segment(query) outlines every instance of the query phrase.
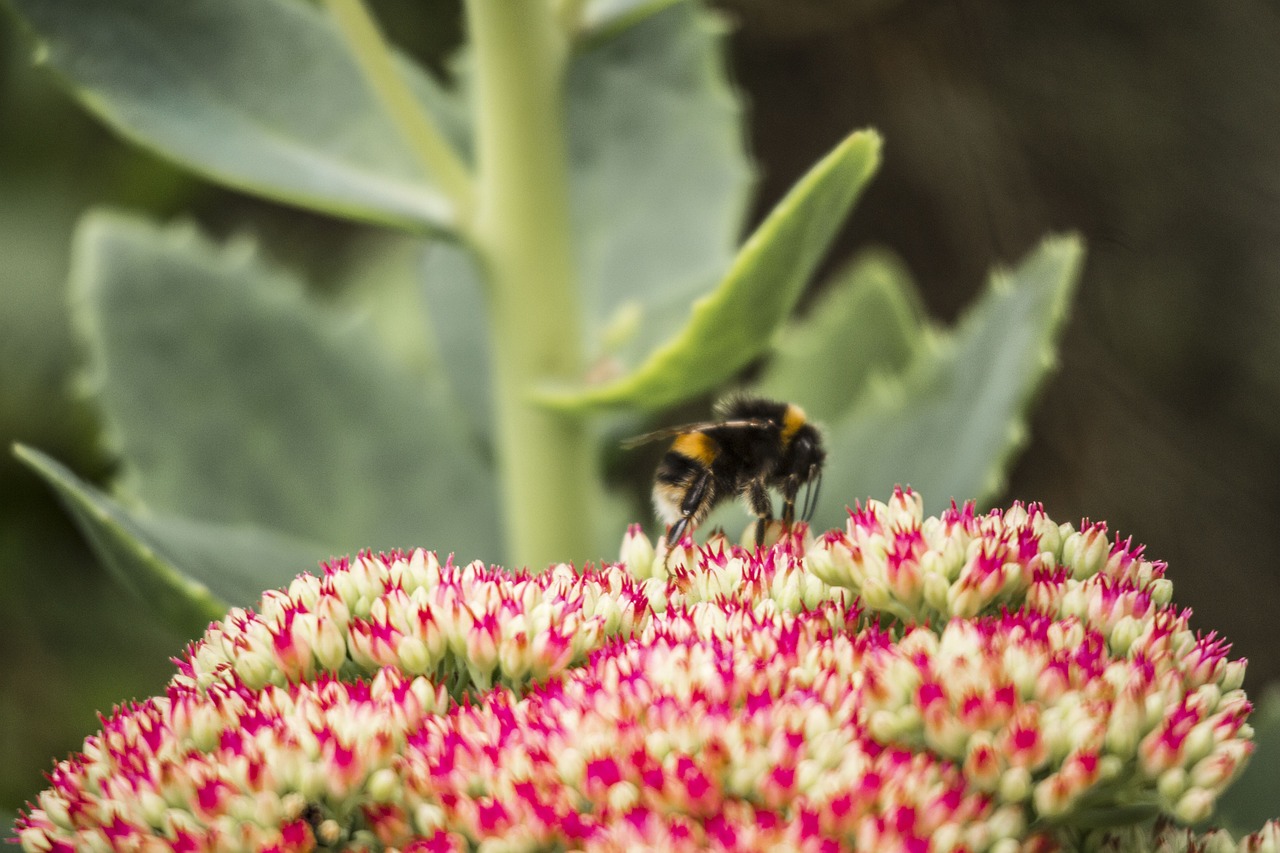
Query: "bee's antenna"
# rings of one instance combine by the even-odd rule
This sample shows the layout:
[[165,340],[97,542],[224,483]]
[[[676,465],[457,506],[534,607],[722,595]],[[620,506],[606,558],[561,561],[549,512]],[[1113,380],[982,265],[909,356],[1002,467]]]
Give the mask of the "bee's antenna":
[[802,509],[802,518],[806,523],[810,521],[816,510],[822,482],[822,470],[818,465],[812,465],[809,472],[809,483],[806,489],[805,499]]

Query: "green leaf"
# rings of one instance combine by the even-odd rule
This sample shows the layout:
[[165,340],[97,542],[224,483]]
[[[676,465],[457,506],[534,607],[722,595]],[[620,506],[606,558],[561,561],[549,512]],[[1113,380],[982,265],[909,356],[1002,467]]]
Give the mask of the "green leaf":
[[484,297],[484,278],[478,262],[469,248],[461,244],[434,240],[426,248],[421,272],[426,304],[437,349],[453,395],[465,416],[473,433],[488,442],[492,426],[491,342],[488,312]]
[[287,586],[296,576],[304,572],[317,573],[321,562],[329,560],[337,553],[330,547],[254,526],[241,524],[218,524],[175,516],[151,516],[139,518],[139,525],[157,544],[161,552],[172,556],[172,564],[186,576],[205,585],[220,599],[234,606],[249,606],[256,603],[264,590]]
[[425,240],[408,235],[382,230],[368,232],[355,241],[348,253],[349,263],[338,275],[337,298],[334,307],[344,313],[349,312],[367,322],[381,343],[381,349],[408,372],[428,381],[441,369],[438,340],[423,331],[430,326],[422,283],[422,271]]
[[185,576],[144,527],[117,502],[85,483],[56,461],[34,449],[17,445],[14,454],[53,487],[105,566],[117,579],[168,621],[192,634],[225,613],[227,605],[201,583]]
[[1026,440],[1026,413],[1035,393],[1056,364],[1055,345],[1081,265],[1083,248],[1074,236],[1048,239],[1012,273],[994,272],[984,295],[952,332],[929,335],[908,370],[898,378],[872,383],[869,393],[842,418],[829,424],[827,431],[828,461],[824,474],[823,497],[814,522],[819,528],[840,522],[845,500],[860,494],[885,499],[896,484],[908,484],[924,495],[927,513],[937,513],[953,500],[987,500],[1001,488],[1007,462]]
[[875,132],[863,131],[851,135],[806,174],[745,243],[719,287],[694,303],[691,314],[681,331],[650,354],[643,363],[619,379],[599,386],[570,390],[545,388],[537,398],[550,407],[577,412],[592,408],[628,405],[650,410],[668,406],[722,384],[761,353],[792,309],[855,199],[878,164],[880,141]]
[[321,561],[334,556],[328,547],[252,526],[215,524],[174,516],[153,515],[143,508],[131,509],[80,479],[62,465],[36,449],[16,445],[15,454],[55,489],[105,566],[127,588],[177,626],[199,631],[212,619],[220,618],[229,606],[255,605],[264,590],[287,586],[299,573],[316,572]]
[[868,251],[843,269],[804,318],[787,323],[779,335],[770,361],[753,390],[762,396],[801,403],[809,417],[820,422],[842,415],[864,391],[871,376],[899,374],[910,363],[921,344],[923,313],[919,297],[906,270],[896,257],[885,251]]
[[[294,0],[7,0],[30,26],[38,42],[37,56],[58,71],[81,102],[121,134],[216,181],[254,193],[335,214],[417,229],[450,227],[454,213],[445,197],[421,170],[330,21],[312,5]],[[434,85],[405,65],[416,91],[442,113],[445,97]]]
[[1254,727],[1256,748],[1243,772],[1221,798],[1212,822],[1230,829],[1237,836],[1257,831],[1265,822],[1280,816],[1280,753],[1280,686],[1272,686],[1257,703],[1257,708],[1248,721]]
[[575,259],[582,286],[588,363],[611,359],[633,366],[686,322],[689,304],[722,277],[731,263],[742,228],[753,175],[744,150],[741,104],[728,82],[723,64],[724,25],[698,4],[685,2],[657,14],[597,48],[575,55],[566,81]]
[[89,379],[101,405],[109,436],[125,466],[121,487],[161,513],[223,524],[248,524],[327,544],[337,553],[422,545],[466,558],[501,559],[493,482],[435,375],[413,377],[381,350],[377,336],[362,327],[345,324],[306,300],[297,281],[263,267],[244,246],[214,247],[189,228],[161,228],[113,215],[88,216],[77,233],[72,279],[76,313],[88,341],[93,372]]

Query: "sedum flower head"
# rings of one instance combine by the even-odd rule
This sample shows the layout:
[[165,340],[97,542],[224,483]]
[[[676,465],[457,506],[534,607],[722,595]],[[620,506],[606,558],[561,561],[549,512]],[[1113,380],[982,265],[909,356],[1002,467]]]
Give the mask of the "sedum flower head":
[[[979,515],[968,505],[925,519],[918,496],[900,489],[889,502],[855,507],[846,528],[811,538],[802,528],[761,552],[733,546],[722,537],[666,555],[634,527],[625,537],[620,563],[578,573],[563,565],[537,575],[440,562],[427,551],[360,556],[266,594],[255,610],[233,610],[188,649],[165,695],[117,709],[77,755],[55,766],[46,789],[18,820],[25,850],[704,850],[1050,850],[1077,828],[1158,815],[1184,823],[1204,819],[1251,751],[1242,661],[1231,661],[1224,641],[1189,629],[1187,612],[1173,608],[1163,566],[1095,524],[1057,525],[1035,505]],[[1092,837],[1100,851],[1141,838],[1153,850],[1274,850],[1275,826],[1240,842],[1143,824]]]

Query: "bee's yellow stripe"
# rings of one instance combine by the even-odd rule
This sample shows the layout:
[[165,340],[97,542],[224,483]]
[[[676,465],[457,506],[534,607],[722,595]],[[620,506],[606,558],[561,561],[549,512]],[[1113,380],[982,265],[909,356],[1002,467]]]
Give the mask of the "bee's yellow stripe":
[[718,453],[718,445],[713,439],[701,432],[691,432],[682,434],[675,439],[671,449],[679,454],[708,466],[713,462]]
[[793,404],[788,404],[784,413],[781,434],[781,439],[783,446],[787,446],[796,433],[807,421],[806,413],[800,407]]

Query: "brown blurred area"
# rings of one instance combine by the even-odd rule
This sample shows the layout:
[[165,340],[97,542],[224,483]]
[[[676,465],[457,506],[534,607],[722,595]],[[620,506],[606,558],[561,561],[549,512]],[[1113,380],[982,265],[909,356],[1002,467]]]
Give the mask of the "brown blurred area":
[[[1088,259],[1055,376],[1037,404],[1030,437],[1002,500],[1040,500],[1058,520],[1103,519],[1169,563],[1178,602],[1195,608],[1197,627],[1224,633],[1251,662],[1248,685],[1253,691],[1280,677],[1273,634],[1280,584],[1270,539],[1280,512],[1280,4],[1272,0],[1216,0],[1029,3],[1016,0],[721,0],[719,7],[733,24],[731,72],[748,103],[749,141],[761,177],[752,218],[760,217],[812,163],[852,128],[875,126],[885,138],[884,166],[844,230],[832,264],[869,243],[888,246],[907,260],[933,316],[949,322],[974,298],[992,264],[1012,264],[1049,231],[1077,230],[1088,240]],[[97,445],[92,412],[69,393],[78,358],[65,311],[66,251],[77,212],[94,203],[122,204],[162,218],[190,216],[214,233],[256,232],[269,255],[330,285],[327,273],[369,230],[216,189],[120,142],[74,106],[46,76],[29,68],[27,47],[0,14],[0,441],[34,443],[87,476],[105,477],[110,462]],[[93,709],[160,689],[182,640],[130,616],[135,605],[105,577],[44,487],[7,458],[0,461],[0,717],[1,809],[34,792],[51,755],[64,754],[95,724]],[[372,0],[387,30],[436,69],[460,35],[456,3]]]

